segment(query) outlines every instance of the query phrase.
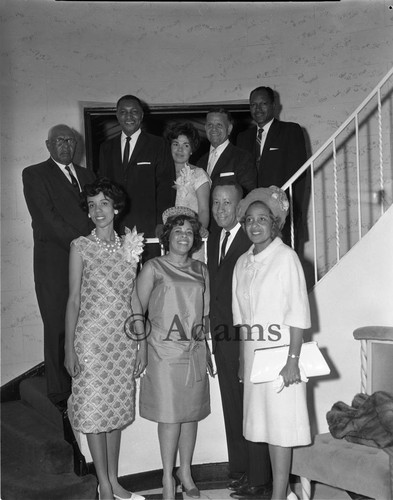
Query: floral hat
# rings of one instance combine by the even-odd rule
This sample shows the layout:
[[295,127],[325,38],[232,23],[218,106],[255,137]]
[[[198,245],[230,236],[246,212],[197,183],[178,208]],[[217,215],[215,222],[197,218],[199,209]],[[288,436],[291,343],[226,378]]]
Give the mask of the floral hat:
[[174,206],[176,207],[171,207],[164,211],[162,215],[162,220],[165,225],[169,217],[174,217],[180,215],[185,215],[190,217],[197,218],[197,214],[192,210],[186,207],[180,206]]
[[276,186],[273,185],[267,188],[257,188],[253,190],[243,199],[239,203],[237,207],[237,217],[238,221],[242,220],[248,208],[253,202],[260,201],[267,205],[275,217],[279,218],[280,228],[282,228],[288,215],[289,205],[288,199],[284,191]]

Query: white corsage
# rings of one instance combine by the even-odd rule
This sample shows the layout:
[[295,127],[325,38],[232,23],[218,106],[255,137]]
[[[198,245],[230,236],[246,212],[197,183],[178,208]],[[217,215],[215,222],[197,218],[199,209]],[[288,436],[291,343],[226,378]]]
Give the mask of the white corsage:
[[193,176],[193,171],[187,163],[181,170],[180,173],[179,177],[175,180],[175,183],[173,187],[176,189],[182,189],[190,187],[192,182]]
[[125,227],[125,234],[122,238],[123,245],[122,246],[126,261],[129,263],[138,263],[141,257],[142,251],[143,253],[144,243],[143,233],[137,233],[136,227],[132,228],[132,232],[129,228]]

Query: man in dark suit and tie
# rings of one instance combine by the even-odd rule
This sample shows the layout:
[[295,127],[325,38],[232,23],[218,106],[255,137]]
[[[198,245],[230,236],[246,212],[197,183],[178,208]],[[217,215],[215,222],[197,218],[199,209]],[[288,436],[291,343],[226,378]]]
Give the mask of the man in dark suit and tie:
[[246,194],[256,187],[256,169],[251,154],[248,153],[230,143],[228,139],[233,127],[233,123],[232,118],[229,112],[222,108],[214,108],[207,113],[205,127],[207,137],[211,145],[208,153],[201,157],[197,164],[201,168],[205,169],[211,178],[212,182],[212,191],[220,178],[225,177],[231,177],[235,176],[236,180],[241,186]]
[[64,410],[67,398],[70,394],[70,378],[64,366],[65,311],[68,298],[68,267],[70,242],[74,239],[89,232],[89,222],[87,214],[81,207],[81,199],[80,192],[84,185],[94,180],[94,173],[73,163],[76,141],[74,132],[67,125],[58,125],[50,129],[46,143],[50,158],[44,162],[25,168],[22,174],[25,198],[32,220],[34,244],[34,276],[36,293],[44,328],[44,358],[48,397],[60,410]]
[[[236,142],[239,147],[251,153],[257,169],[257,187],[269,187],[273,185],[280,187],[304,164],[307,158],[304,134],[298,123],[278,121],[274,116],[276,109],[274,91],[268,87],[258,87],[250,93],[250,113],[256,125],[239,134]],[[299,232],[297,236],[297,242],[304,241],[308,198],[307,191],[307,175],[303,174],[294,184],[293,198],[295,226]],[[289,243],[289,217],[283,233],[286,244]]]
[[[104,142],[101,146],[99,160],[99,174],[123,186],[128,196],[128,205],[121,220],[121,224],[130,228],[137,227],[138,232],[143,232],[145,237],[155,237],[155,231],[157,224],[162,224],[162,213],[169,207],[174,205],[175,193],[173,187],[175,179],[175,172],[170,152],[163,138],[149,134],[141,130],[141,126],[144,115],[142,103],[138,98],[132,95],[125,95],[118,100],[116,108],[116,115],[122,130],[121,134]],[[152,257],[152,248],[149,253]]]
[[212,193],[212,214],[217,224],[209,236],[207,244],[208,265],[210,280],[210,328],[220,388],[224,417],[227,442],[230,478],[235,479],[227,487],[235,491],[232,495],[236,498],[260,497],[270,491],[271,473],[268,445],[264,443],[253,443],[245,440],[243,436],[243,386],[238,377],[239,365],[239,331],[233,326],[232,307],[232,274],[238,257],[247,251],[251,244],[236,218],[236,208],[243,195],[241,186],[233,178],[226,177],[218,181]]

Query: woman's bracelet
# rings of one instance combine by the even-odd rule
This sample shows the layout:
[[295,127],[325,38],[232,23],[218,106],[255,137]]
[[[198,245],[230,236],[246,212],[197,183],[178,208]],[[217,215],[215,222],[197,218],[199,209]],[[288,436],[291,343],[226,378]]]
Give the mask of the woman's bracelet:
[[288,354],[288,357],[292,359],[298,358],[298,360],[300,356],[298,355],[292,354]]

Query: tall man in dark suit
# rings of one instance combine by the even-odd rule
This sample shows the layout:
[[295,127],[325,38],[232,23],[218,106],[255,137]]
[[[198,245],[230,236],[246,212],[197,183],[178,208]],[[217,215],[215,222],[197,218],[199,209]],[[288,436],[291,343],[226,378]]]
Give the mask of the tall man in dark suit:
[[233,180],[224,177],[216,185],[212,194],[212,214],[218,226],[212,230],[207,243],[208,266],[210,278],[210,327],[223,407],[227,442],[230,477],[236,480],[229,484],[229,488],[235,490],[236,498],[260,496],[268,491],[271,478],[270,462],[267,444],[247,442],[243,436],[243,386],[238,379],[239,363],[239,331],[233,326],[232,311],[232,280],[233,270],[238,257],[247,251],[251,244],[236,218],[236,208],[242,197],[242,188]]
[[125,95],[118,100],[116,115],[122,130],[121,134],[103,143],[100,150],[98,175],[106,177],[122,185],[128,196],[128,206],[122,217],[121,224],[130,228],[137,227],[138,232],[143,232],[145,237],[154,237],[157,224],[162,224],[162,213],[169,207],[174,205],[175,191],[172,187],[175,180],[175,172],[169,149],[163,138],[149,134],[141,130],[144,115],[142,103],[138,98],[132,95]]
[[[283,122],[273,118],[276,110],[274,92],[270,87],[258,87],[250,93],[250,113],[256,125],[239,134],[237,138],[237,146],[251,153],[257,169],[257,187],[269,187],[273,185],[280,187],[304,164],[307,158],[304,134],[299,124],[290,122]],[[297,240],[305,240],[305,234],[306,216],[308,199],[307,190],[307,175],[303,174],[295,183],[293,193],[294,219],[296,227],[299,232]],[[289,217],[283,233],[285,241],[289,244]]]
[[220,178],[225,177],[231,177],[235,176],[236,180],[241,186],[246,194],[256,187],[256,168],[251,155],[243,150],[235,146],[229,142],[229,136],[233,127],[233,121],[229,112],[222,108],[214,108],[207,113],[205,127],[207,137],[211,145],[210,151],[200,158],[197,165],[207,171],[212,181],[212,191]]
[[44,348],[45,372],[49,399],[61,409],[65,409],[65,402],[70,393],[70,378],[64,367],[65,312],[68,296],[68,266],[70,242],[74,239],[89,232],[89,221],[86,212],[82,211],[80,192],[84,185],[93,181],[95,176],[92,172],[72,163],[76,144],[74,132],[67,125],[58,125],[50,129],[46,143],[51,158],[43,162],[26,168],[22,172],[25,198],[32,220],[34,247],[34,274],[36,294],[44,326]]

